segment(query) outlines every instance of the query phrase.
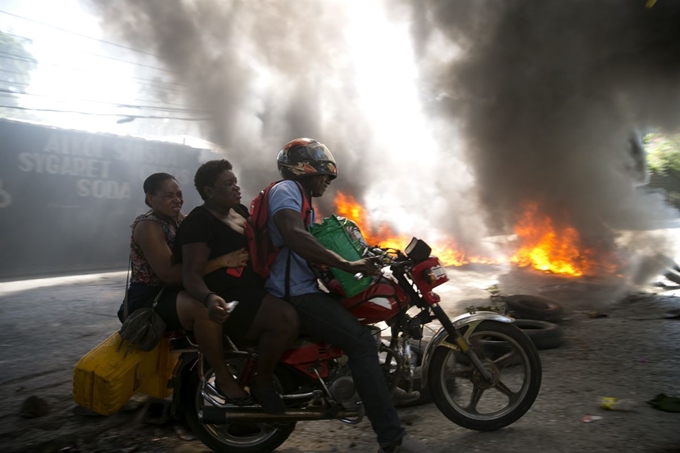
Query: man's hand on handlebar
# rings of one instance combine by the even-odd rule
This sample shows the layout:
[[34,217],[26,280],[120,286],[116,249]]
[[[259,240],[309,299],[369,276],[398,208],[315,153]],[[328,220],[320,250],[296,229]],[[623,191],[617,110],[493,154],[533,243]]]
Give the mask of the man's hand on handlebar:
[[349,262],[346,271],[353,274],[357,274],[358,273],[364,276],[376,275],[380,274],[381,264],[381,259],[377,257],[372,257],[368,258],[364,258],[356,261]]

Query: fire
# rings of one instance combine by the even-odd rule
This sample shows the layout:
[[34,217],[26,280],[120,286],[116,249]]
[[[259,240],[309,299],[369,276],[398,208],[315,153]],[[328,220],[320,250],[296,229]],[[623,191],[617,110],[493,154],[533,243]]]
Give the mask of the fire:
[[[361,231],[367,243],[371,245],[378,245],[403,250],[410,240],[412,236],[400,235],[393,233],[389,226],[384,224],[374,229],[368,219],[365,209],[350,195],[338,192],[334,202],[337,214],[355,222]],[[462,247],[454,240],[448,240],[443,243],[437,244],[430,244],[434,255],[438,257],[441,263],[447,266],[459,266],[470,263],[482,263],[489,264],[495,262],[492,260],[468,255]]]
[[520,243],[520,247],[509,260],[521,267],[532,267],[542,271],[573,276],[579,276],[590,274],[593,268],[603,264],[597,262],[595,258],[596,254],[595,250],[585,247],[579,233],[575,228],[568,226],[557,228],[551,218],[540,214],[537,203],[528,203],[519,221],[514,228]]
[[[514,228],[519,244],[519,249],[508,259],[501,260],[469,255],[454,239],[447,239],[441,243],[429,244],[435,254],[445,266],[459,266],[470,263],[497,264],[511,262],[520,267],[531,267],[540,271],[576,277],[594,274],[596,269],[615,274],[618,267],[617,262],[607,251],[585,246],[579,232],[571,226],[557,227],[551,218],[540,213],[538,204],[528,202],[520,219]],[[385,224],[375,227],[370,222],[364,208],[349,194],[338,192],[334,201],[337,214],[355,222],[362,232],[367,243],[371,245],[377,245],[403,250],[412,237],[393,233],[389,226]]]

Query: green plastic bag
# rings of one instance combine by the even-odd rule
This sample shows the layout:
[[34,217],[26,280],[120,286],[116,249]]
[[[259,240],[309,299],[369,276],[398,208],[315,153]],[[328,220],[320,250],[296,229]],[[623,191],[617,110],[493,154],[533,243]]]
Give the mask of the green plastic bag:
[[[363,254],[367,247],[366,243],[357,225],[350,220],[334,215],[323,219],[322,223],[310,225],[310,233],[316,237],[326,248],[333,251],[348,261],[355,261],[361,259]],[[337,279],[346,295],[350,297],[364,290],[371,284],[373,280],[371,276],[364,277],[358,280],[351,274],[336,268],[331,268],[332,275]]]

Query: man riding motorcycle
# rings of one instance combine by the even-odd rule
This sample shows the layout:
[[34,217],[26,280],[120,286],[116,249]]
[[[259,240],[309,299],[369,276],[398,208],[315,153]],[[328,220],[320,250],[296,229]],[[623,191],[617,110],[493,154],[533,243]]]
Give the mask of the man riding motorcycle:
[[327,147],[313,139],[301,138],[289,141],[277,155],[278,169],[284,180],[273,187],[269,193],[268,210],[268,226],[273,244],[281,250],[272,266],[265,287],[268,292],[277,297],[286,297],[297,311],[301,321],[301,332],[339,347],[347,354],[357,391],[377,437],[381,452],[428,453],[435,450],[422,443],[410,438],[402,428],[380,368],[375,340],[368,330],[333,298],[319,289],[316,276],[309,266],[308,262],[340,269],[350,273],[361,273],[368,275],[375,273],[375,266],[370,258],[350,262],[324,247],[306,228],[301,215],[303,203],[301,192],[296,182],[300,183],[307,198],[321,197],[337,174],[336,162]]

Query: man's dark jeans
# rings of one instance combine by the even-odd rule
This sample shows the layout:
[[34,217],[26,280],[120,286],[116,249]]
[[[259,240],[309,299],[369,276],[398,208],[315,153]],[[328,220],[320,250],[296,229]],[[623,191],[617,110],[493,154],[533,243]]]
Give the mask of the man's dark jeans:
[[367,328],[360,324],[358,320],[331,297],[324,293],[312,293],[289,298],[300,318],[302,332],[341,348],[349,358],[349,367],[353,375],[355,386],[362,401],[367,415],[377,436],[378,444],[387,445],[400,439],[405,433],[391,400],[389,392],[379,365],[376,341]]

